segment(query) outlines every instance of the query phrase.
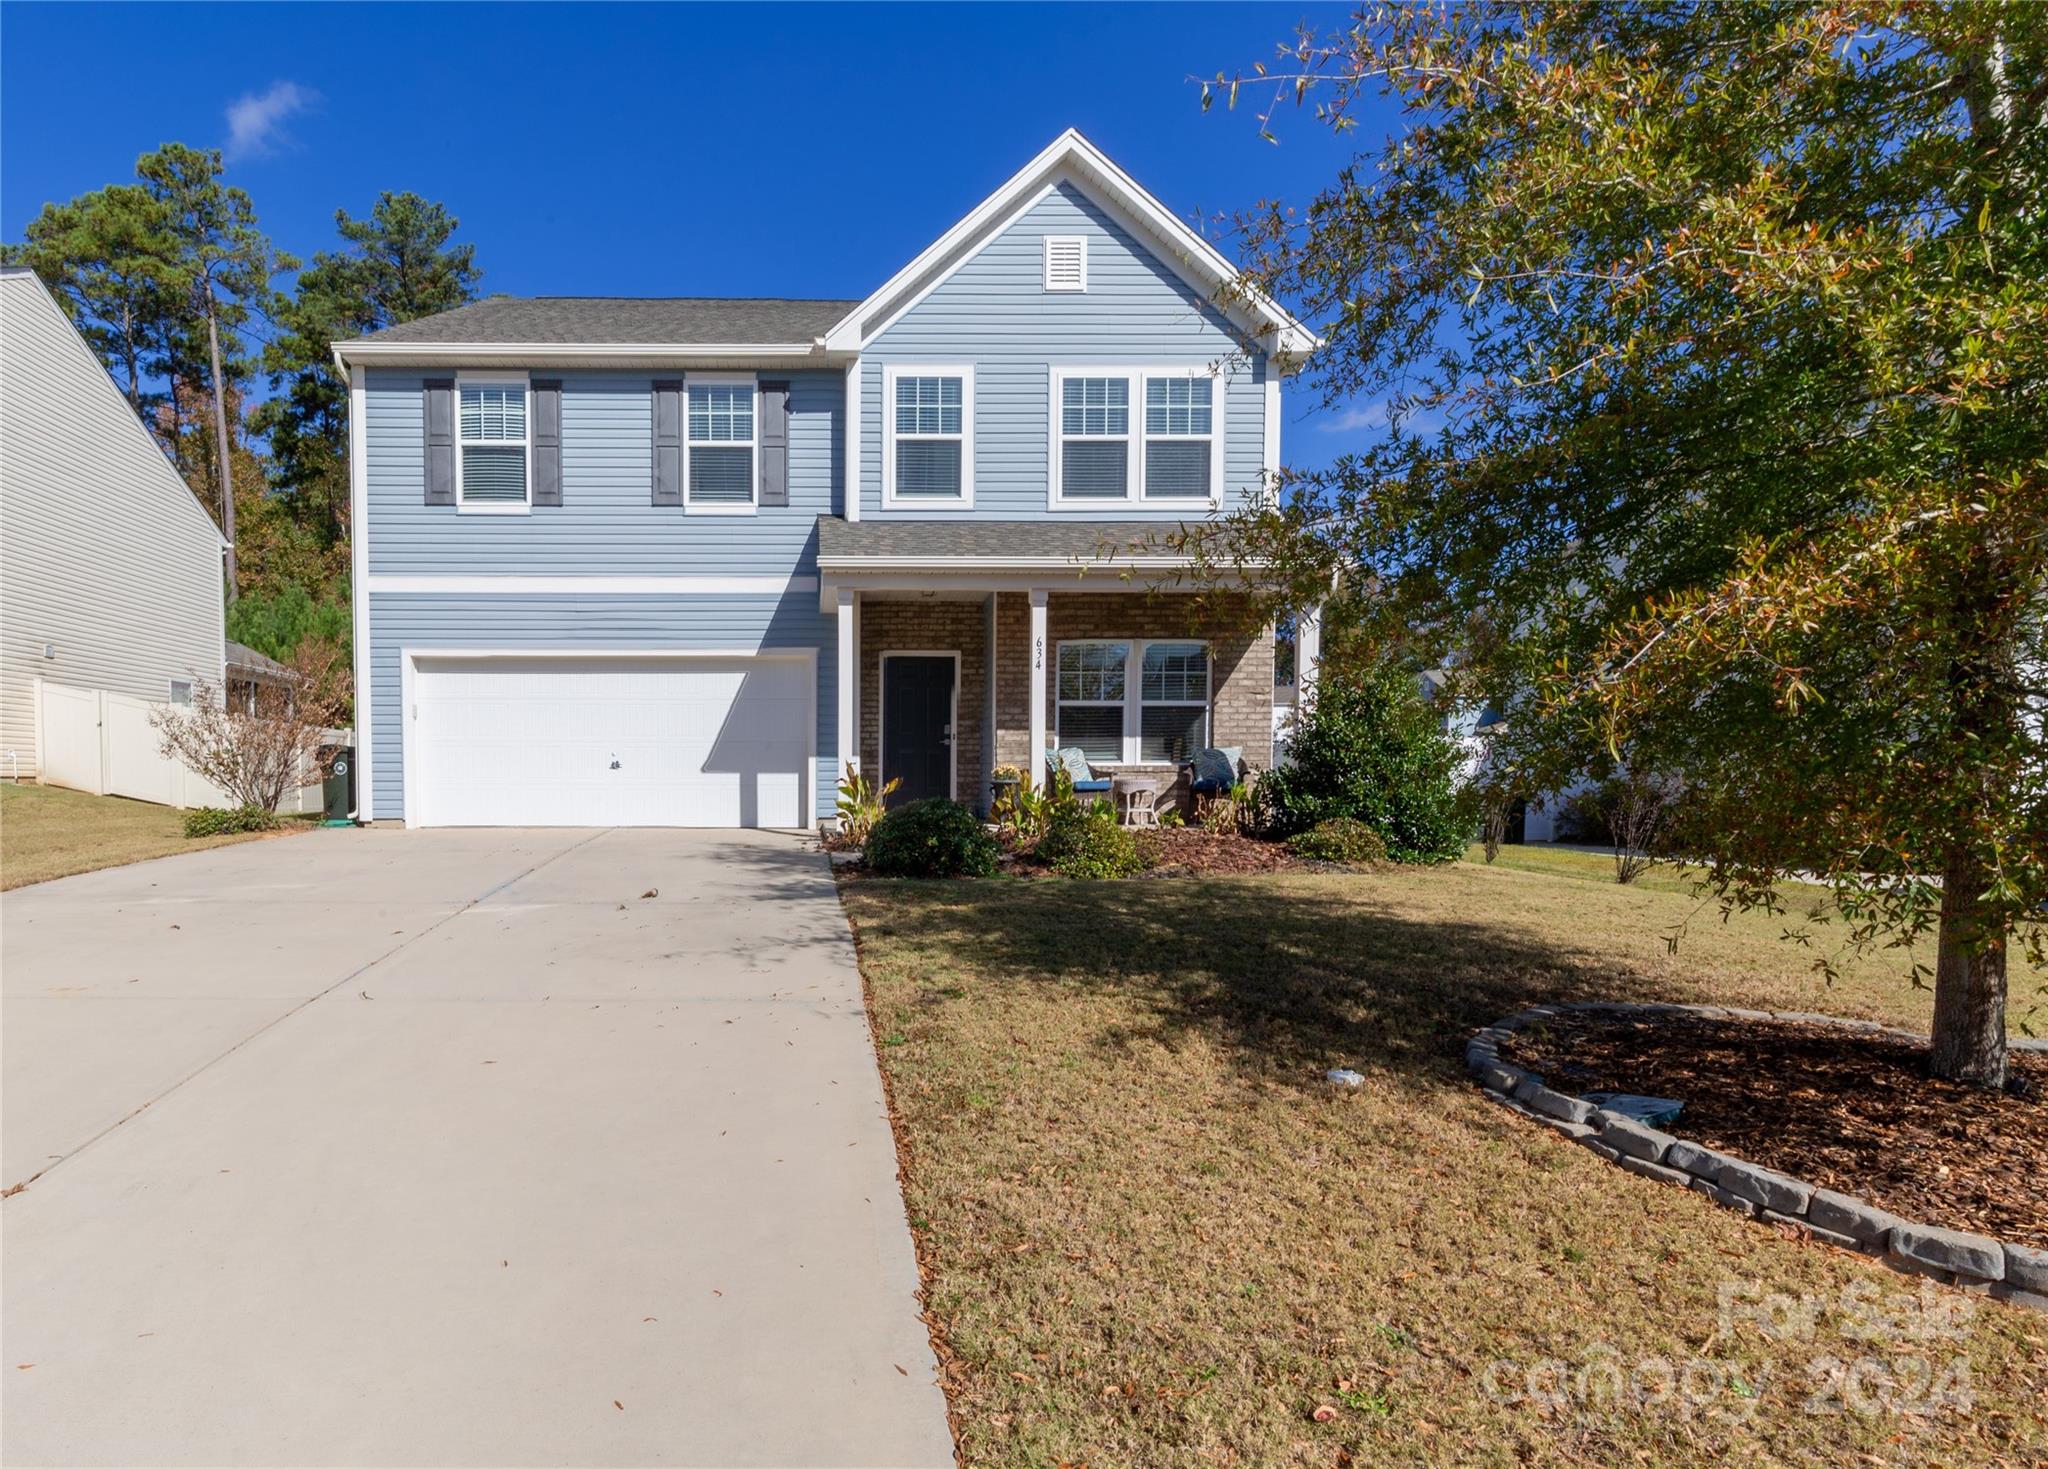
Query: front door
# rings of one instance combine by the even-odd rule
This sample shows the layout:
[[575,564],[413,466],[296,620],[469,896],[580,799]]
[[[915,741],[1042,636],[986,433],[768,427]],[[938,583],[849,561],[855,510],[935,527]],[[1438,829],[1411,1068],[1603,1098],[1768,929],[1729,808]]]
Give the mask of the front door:
[[882,657],[881,761],[883,782],[900,779],[901,785],[886,800],[891,807],[930,797],[950,797],[953,793],[954,757],[952,724],[957,660],[947,655],[889,654]]

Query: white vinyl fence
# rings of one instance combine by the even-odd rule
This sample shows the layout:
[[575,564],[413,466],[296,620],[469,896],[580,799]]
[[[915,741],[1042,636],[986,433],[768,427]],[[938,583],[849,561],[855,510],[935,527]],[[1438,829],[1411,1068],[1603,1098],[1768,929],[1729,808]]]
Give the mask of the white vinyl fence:
[[[42,782],[102,795],[115,795],[180,808],[234,805],[232,797],[160,751],[159,736],[150,723],[150,712],[161,705],[129,695],[70,687],[38,679],[35,683],[37,744]],[[280,809],[286,814],[316,812],[322,808],[322,788],[316,779],[287,798]]]

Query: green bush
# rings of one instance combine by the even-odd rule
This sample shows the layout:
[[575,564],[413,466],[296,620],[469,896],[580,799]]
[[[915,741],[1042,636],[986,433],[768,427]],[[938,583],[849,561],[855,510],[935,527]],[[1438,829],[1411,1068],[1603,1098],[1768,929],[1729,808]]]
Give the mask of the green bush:
[[1288,845],[1295,854],[1306,859],[1351,865],[1376,865],[1388,861],[1387,846],[1378,832],[1364,823],[1353,818],[1341,817],[1325,821],[1307,831],[1298,833],[1288,840]]
[[1037,848],[1037,855],[1065,877],[1084,879],[1111,879],[1127,877],[1146,866],[1131,832],[1118,824],[1113,809],[1106,801],[1088,805],[1068,805],[1056,809]]
[[881,875],[920,878],[980,877],[993,876],[998,867],[998,846],[967,806],[941,797],[897,807],[881,817],[869,832],[863,850],[866,867]]
[[188,810],[184,815],[184,833],[187,838],[198,838],[216,835],[275,830],[279,828],[281,822],[275,814],[257,805],[245,805],[233,809],[205,807]]
[[1399,862],[1443,862],[1461,855],[1476,825],[1476,813],[1456,782],[1463,755],[1458,743],[1441,730],[1437,713],[1424,701],[1414,675],[1391,664],[1361,670],[1326,673],[1288,745],[1288,763],[1268,773],[1258,788],[1261,802],[1279,835],[1290,836],[1340,818],[1360,822],[1380,834],[1389,857]]

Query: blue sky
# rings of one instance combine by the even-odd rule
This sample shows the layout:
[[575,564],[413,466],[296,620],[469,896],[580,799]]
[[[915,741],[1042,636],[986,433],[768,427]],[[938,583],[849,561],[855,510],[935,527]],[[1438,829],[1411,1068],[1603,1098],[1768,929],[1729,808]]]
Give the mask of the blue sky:
[[[302,257],[333,245],[333,210],[364,214],[380,190],[411,189],[449,204],[477,249],[486,291],[517,294],[864,296],[1069,125],[1079,127],[1177,213],[1216,215],[1273,195],[1303,202],[1351,152],[1305,114],[1284,114],[1279,147],[1259,139],[1253,107],[1203,114],[1190,78],[1267,61],[1302,19],[1327,28],[1345,20],[1342,5],[562,6],[2,5],[0,19],[0,235],[14,240],[43,203],[131,177],[134,157],[168,139],[221,148],[276,244]],[[1289,460],[1322,461],[1356,430],[1293,393]],[[1357,141],[1374,146],[1384,125],[1368,114]]]

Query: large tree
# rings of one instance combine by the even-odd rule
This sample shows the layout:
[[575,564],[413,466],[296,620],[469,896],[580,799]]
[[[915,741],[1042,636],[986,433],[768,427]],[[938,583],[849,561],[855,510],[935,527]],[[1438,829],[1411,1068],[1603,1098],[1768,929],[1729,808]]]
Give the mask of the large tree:
[[177,312],[176,248],[161,204],[139,185],[115,184],[64,203],[47,203],[25,229],[23,244],[5,247],[6,260],[30,267],[48,285],[87,342],[116,377],[138,415],[155,399],[145,386],[151,356],[165,322]]
[[1933,1071],[1986,1086],[2003,1082],[2008,951],[2040,960],[2048,876],[2048,788],[2042,736],[2044,576],[2048,576],[2048,8],[2016,0],[1952,4],[1558,3],[1374,8],[1341,34],[1302,37],[1254,77],[1219,77],[1211,94],[1292,103],[1346,133],[1369,98],[1391,102],[1400,126],[1299,210],[1275,203],[1244,220],[1250,277],[1305,303],[1327,332],[1320,382],[1333,398],[1378,403],[1388,428],[1328,470],[1293,476],[1279,512],[1240,516],[1215,554],[1278,560],[1306,598],[1346,571],[1346,612],[1367,637],[1399,637],[1457,659],[1470,691],[1510,708],[1512,778],[1538,791],[1603,757],[1679,774],[1692,795],[1694,845],[1726,902],[1771,905],[1789,872],[1824,874],[1855,947],[1935,936]]
[[346,537],[348,384],[331,359],[333,342],[453,308],[475,299],[479,275],[472,245],[450,243],[460,223],[443,205],[409,192],[385,192],[362,220],[338,209],[335,222],[345,248],[317,254],[297,278],[293,293],[275,307],[279,332],[265,349],[263,361],[274,394],[251,422],[269,436],[275,481],[330,543]]
[[[226,550],[227,598],[232,603],[238,591],[232,436],[229,419],[239,332],[270,301],[273,275],[298,263],[275,250],[258,226],[252,202],[246,192],[223,183],[221,153],[170,142],[137,162],[141,185],[162,212],[165,230],[174,244],[175,283],[185,294],[184,322],[203,331],[214,434],[212,460]],[[165,333],[166,360],[179,358],[181,333]],[[171,406],[178,408],[174,384]]]

